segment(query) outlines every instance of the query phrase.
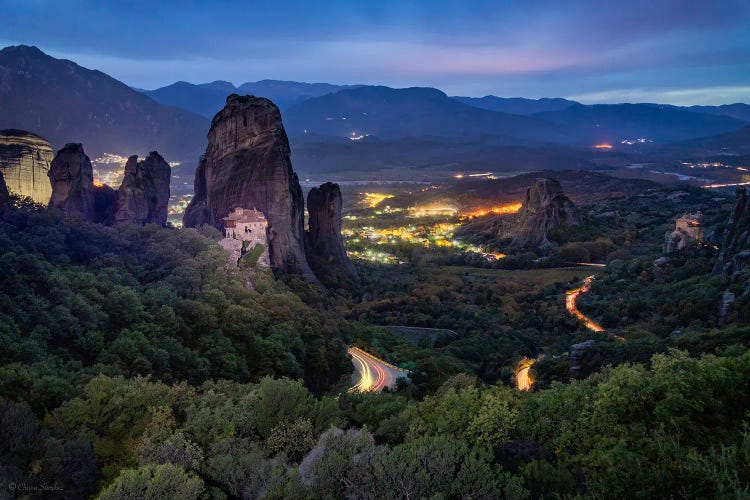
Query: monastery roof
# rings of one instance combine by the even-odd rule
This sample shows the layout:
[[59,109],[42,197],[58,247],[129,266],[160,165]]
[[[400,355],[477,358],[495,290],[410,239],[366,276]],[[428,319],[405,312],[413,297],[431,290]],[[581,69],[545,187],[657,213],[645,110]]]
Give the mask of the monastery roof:
[[264,214],[256,209],[246,209],[238,207],[233,210],[225,217],[221,220],[228,221],[230,220],[243,223],[262,222],[266,221]]

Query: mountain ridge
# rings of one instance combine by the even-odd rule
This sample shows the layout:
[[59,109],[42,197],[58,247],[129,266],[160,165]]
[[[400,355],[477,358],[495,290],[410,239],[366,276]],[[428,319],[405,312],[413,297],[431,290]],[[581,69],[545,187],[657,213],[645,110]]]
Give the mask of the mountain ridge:
[[87,150],[95,154],[106,152],[124,155],[137,151],[160,150],[171,160],[180,160],[195,157],[205,143],[205,134],[209,122],[203,117],[176,107],[167,107],[100,71],[86,68],[66,59],[57,59],[46,54],[36,47],[20,45],[0,49],[0,124],[0,130],[9,128],[27,130],[48,139],[55,149],[72,142],[85,144]]

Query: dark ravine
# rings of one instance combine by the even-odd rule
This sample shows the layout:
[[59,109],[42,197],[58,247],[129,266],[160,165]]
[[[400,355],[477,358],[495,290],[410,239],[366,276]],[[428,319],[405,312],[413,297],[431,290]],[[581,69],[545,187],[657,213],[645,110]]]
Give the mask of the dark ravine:
[[144,160],[139,161],[136,155],[129,157],[125,167],[125,171],[122,183],[117,193],[117,210],[115,216],[115,224],[119,225],[129,223],[140,225],[152,223],[162,226],[166,224],[170,191],[170,184],[171,169],[169,165],[156,151],[152,151]]
[[278,271],[302,275],[307,281],[318,282],[307,261],[304,248],[304,200],[298,179],[292,168],[288,139],[282,124],[279,109],[268,99],[233,94],[228,97],[226,107],[214,117],[208,136],[208,146],[195,174],[195,196],[186,210],[183,221],[186,227],[196,227],[206,223],[221,229],[223,218],[235,207],[256,208],[263,212],[268,221],[269,245],[271,267]]
[[519,227],[510,248],[535,247],[543,249],[549,248],[552,244],[549,240],[550,231],[565,225],[581,225],[581,219],[576,206],[564,193],[559,181],[549,178],[538,179],[526,192],[525,199],[518,214],[519,220]]
[[350,288],[359,283],[359,277],[356,269],[349,260],[344,246],[341,233],[342,221],[342,201],[341,192],[338,184],[327,182],[319,187],[311,189],[307,198],[309,229],[306,234],[306,247],[308,260],[314,272],[326,286]]
[[52,187],[52,193],[48,207],[60,210],[67,218],[81,218],[91,222],[95,221],[94,200],[93,173],[92,165],[81,144],[77,143],[69,143],[57,153],[51,164],[48,174]]

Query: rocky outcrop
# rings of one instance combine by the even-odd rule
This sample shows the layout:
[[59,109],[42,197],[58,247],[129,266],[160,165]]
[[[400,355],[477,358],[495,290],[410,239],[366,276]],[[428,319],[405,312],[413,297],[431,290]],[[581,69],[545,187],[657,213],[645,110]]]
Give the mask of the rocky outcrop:
[[235,207],[255,207],[263,213],[268,220],[269,250],[272,268],[283,272],[296,273],[313,282],[319,282],[308,265],[304,249],[303,217],[304,201],[297,177],[292,168],[288,139],[282,124],[279,109],[268,99],[232,94],[227,98],[226,105],[214,118],[208,136],[208,146],[196,172],[195,195],[185,213],[183,222],[186,227],[196,227],[204,223],[222,229],[222,219]]
[[49,201],[52,191],[48,177],[48,173],[53,156],[52,146],[43,138],[35,134],[20,130],[10,129],[0,131],[0,171],[4,176],[8,190],[15,194],[32,198],[35,202],[47,205]]
[[579,374],[582,367],[583,359],[584,355],[591,349],[593,348],[596,342],[592,339],[583,342],[571,345],[569,357],[569,375],[574,378]]
[[676,220],[675,229],[666,233],[665,236],[664,253],[668,254],[701,244],[704,238],[703,231],[703,215],[699,212],[695,214],[685,214]]
[[568,225],[581,225],[581,219],[577,209],[573,203],[564,193],[560,184],[557,180],[549,178],[537,179],[535,184],[528,189],[522,206],[518,214],[519,220],[519,227],[511,243],[510,248],[537,247],[543,250],[549,248],[552,244],[549,240],[550,231]]
[[219,245],[228,253],[228,258],[227,269],[236,268],[242,255],[243,241],[238,239],[230,238],[224,238],[219,241]]
[[306,248],[308,260],[313,270],[323,284],[329,287],[351,287],[359,282],[359,277],[355,268],[349,260],[345,250],[341,234],[342,220],[342,201],[341,192],[338,184],[328,182],[317,188],[311,189],[308,195],[307,203],[309,230],[306,234]]
[[57,153],[51,164],[48,174],[52,188],[52,192],[49,202],[49,207],[60,210],[66,218],[82,218],[89,221],[95,221],[94,206],[94,197],[93,174],[91,162],[84,152],[82,145],[77,143],[69,143]]
[[170,196],[170,185],[171,169],[169,165],[156,151],[152,151],[145,160],[139,161],[137,156],[130,156],[126,164],[123,180],[117,194],[117,210],[115,216],[115,224],[120,225],[130,223],[140,225],[152,223],[162,226],[166,225],[168,205]]
[[742,187],[737,189],[737,199],[724,233],[720,252],[713,270],[715,274],[721,274],[731,282],[742,282],[746,284],[745,294],[750,291],[750,202],[746,188]]

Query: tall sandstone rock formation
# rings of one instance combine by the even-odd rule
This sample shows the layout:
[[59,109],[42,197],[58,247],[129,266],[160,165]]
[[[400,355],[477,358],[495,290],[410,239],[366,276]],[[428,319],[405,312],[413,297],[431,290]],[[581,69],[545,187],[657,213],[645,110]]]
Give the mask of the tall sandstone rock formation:
[[208,136],[208,145],[196,171],[194,196],[185,213],[183,221],[186,228],[209,224],[221,229],[223,218],[235,207],[254,208],[262,211],[268,221],[269,249],[272,268],[283,272],[296,273],[313,282],[318,282],[307,262],[304,247],[304,200],[298,179],[292,168],[288,139],[282,124],[279,109],[268,99],[232,94],[227,98],[226,105],[213,119]]
[[355,268],[350,262],[346,253],[341,234],[342,220],[342,201],[341,192],[338,184],[328,182],[317,188],[311,189],[308,195],[307,202],[309,225],[309,230],[306,235],[306,250],[309,263],[315,273],[325,286],[350,288],[359,283],[359,277]]
[[549,178],[538,179],[527,191],[524,202],[518,214],[520,226],[511,244],[511,248],[536,247],[546,251],[552,244],[549,240],[550,232],[557,228],[567,225],[581,225],[581,219],[577,209],[573,203],[564,193],[559,181]]
[[117,203],[115,217],[115,224],[120,225],[130,223],[140,225],[152,223],[162,226],[166,225],[170,192],[171,167],[156,151],[152,151],[145,160],[139,161],[136,155],[129,157],[125,167],[124,177],[117,194]]
[[750,200],[746,188],[742,187],[737,189],[737,199],[724,233],[720,252],[714,268],[714,274],[721,274],[732,282],[743,282],[745,287],[744,293],[750,292]]
[[3,218],[8,211],[10,210],[11,206],[11,202],[9,193],[3,176],[2,172],[0,172],[0,218]]
[[52,189],[48,207],[61,210],[66,217],[81,218],[92,222],[95,220],[94,203],[93,169],[90,161],[84,152],[82,145],[77,143],[69,143],[57,153],[51,164],[48,174]]
[[0,130],[0,171],[4,176],[7,188],[11,192],[18,195],[31,197],[35,202],[47,205],[52,192],[49,180],[48,173],[53,156],[52,146],[43,138],[33,133],[14,129]]

